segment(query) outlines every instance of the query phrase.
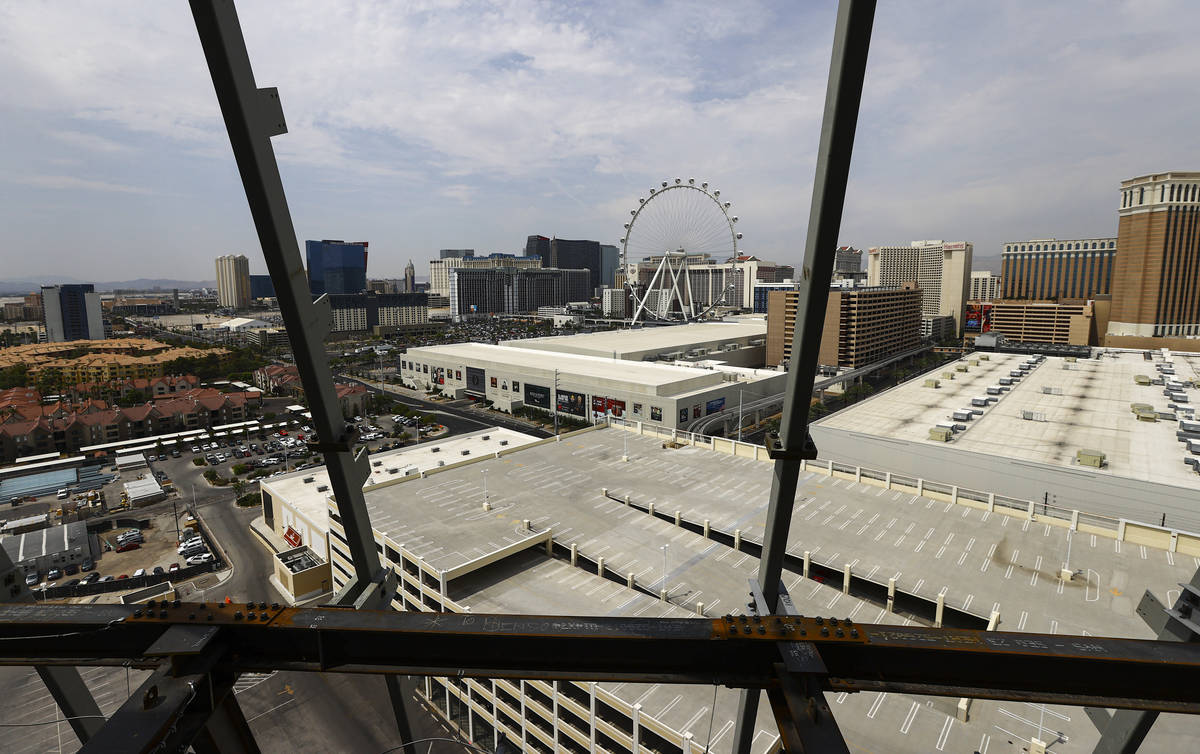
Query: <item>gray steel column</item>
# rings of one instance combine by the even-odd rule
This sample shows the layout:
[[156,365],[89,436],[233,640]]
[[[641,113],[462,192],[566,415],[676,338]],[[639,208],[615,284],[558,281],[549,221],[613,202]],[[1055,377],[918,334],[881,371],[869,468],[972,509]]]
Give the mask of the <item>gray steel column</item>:
[[[376,551],[362,488],[370,472],[365,448],[353,453],[354,432],[348,430],[341,413],[323,342],[331,327],[328,299],[313,300],[270,138],[288,131],[276,88],[257,88],[233,0],[190,0],[192,12],[252,215],[286,328],[319,441],[309,446],[322,453],[354,568],[354,578],[336,598],[341,604],[387,609],[394,583]],[[403,741],[411,739],[399,683],[390,679],[387,684]]]
[[[759,585],[772,613],[777,613],[779,586],[801,461],[817,456],[808,434],[808,415],[841,220],[876,3],[872,0],[842,0],[839,4],[809,219],[804,260],[798,288],[798,302],[792,350],[779,435],[767,439],[768,452],[775,461],[759,573]],[[746,689],[740,696],[734,751],[749,754],[757,715],[759,691]]]
[[[1136,611],[1140,617],[1157,633],[1157,640],[1189,642],[1200,641],[1197,606],[1200,589],[1200,568],[1187,585],[1181,584],[1180,594],[1172,608],[1168,609],[1147,589]],[[1099,708],[1084,708],[1089,717],[1102,733],[1101,737],[1094,749],[1094,754],[1132,754],[1138,750],[1158,717],[1159,712],[1124,709],[1117,709],[1111,713]]]

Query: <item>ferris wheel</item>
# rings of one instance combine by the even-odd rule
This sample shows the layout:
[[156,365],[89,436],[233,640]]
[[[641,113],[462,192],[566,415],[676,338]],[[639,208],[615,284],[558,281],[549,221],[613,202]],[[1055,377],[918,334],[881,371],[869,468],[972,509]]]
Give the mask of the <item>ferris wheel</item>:
[[707,260],[722,262],[738,256],[738,243],[743,235],[736,230],[737,216],[731,214],[731,202],[721,199],[721,192],[691,178],[676,178],[650,189],[649,195],[638,199],[638,206],[631,211],[621,242],[620,264],[633,300],[634,311],[631,321],[636,322],[647,318],[668,321],[691,321],[705,317],[718,306],[723,305],[732,286],[722,279],[719,294],[715,296],[694,296],[687,265]]

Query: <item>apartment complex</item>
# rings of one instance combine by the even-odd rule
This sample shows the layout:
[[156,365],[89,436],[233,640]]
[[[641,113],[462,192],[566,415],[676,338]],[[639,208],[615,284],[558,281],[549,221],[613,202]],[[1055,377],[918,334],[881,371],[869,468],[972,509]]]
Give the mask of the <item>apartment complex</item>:
[[370,292],[329,296],[331,311],[331,332],[340,334],[373,331],[379,328],[398,328],[428,324],[427,295],[415,293],[382,293]]
[[100,297],[92,284],[70,284],[54,286],[42,286],[41,292],[46,340],[53,343],[83,340],[104,340],[105,331]]
[[1009,301],[993,303],[990,310],[990,332],[1002,334],[1011,340],[1019,342],[1081,345],[1091,345],[1095,343],[1092,302],[1074,302],[1070,303]]
[[187,347],[174,347],[145,337],[108,340],[85,340],[56,343],[38,343],[0,349],[0,369],[18,365],[25,365],[31,378],[35,378],[45,371],[55,372],[63,384],[70,385],[85,382],[102,382],[140,378],[156,378],[173,372],[184,371],[177,362],[182,359],[228,359],[229,351],[220,348],[202,349]]
[[0,462],[9,463],[20,457],[56,452],[75,452],[83,447],[222,425],[245,420],[260,400],[260,392],[223,393],[211,388],[193,388],[170,396],[128,408],[110,407],[105,401],[88,399],[77,403],[59,402],[43,405],[39,402],[9,407],[0,419]]
[[[853,369],[871,364],[920,344],[922,292],[910,283],[899,287],[832,288],[829,293],[819,353],[819,364]],[[780,290],[768,292],[768,306],[767,365],[787,364],[791,357],[799,293],[793,290]]]
[[974,245],[969,242],[945,242],[941,240],[912,241],[908,246],[893,246],[871,247],[868,251],[868,286],[898,287],[908,282],[915,282],[922,293],[922,315],[949,315],[954,317],[956,333],[962,330],[963,307],[970,289],[970,272]]
[[[288,395],[298,398],[303,397],[304,391],[297,367],[293,365],[276,365],[272,364],[255,370],[253,376],[256,386],[263,392],[282,395]],[[335,383],[335,392],[343,417],[349,417],[363,413],[367,391],[365,386],[357,383]]]
[[995,274],[989,271],[972,271],[970,281],[971,285],[969,299],[971,301],[989,302],[1002,297],[1003,281],[1003,276]]
[[1087,300],[1110,292],[1113,283],[1114,263],[1117,253],[1117,238],[1103,238],[1060,240],[1052,239],[1006,242],[1002,254],[1003,298],[1007,300]]
[[[224,255],[216,258],[216,278],[218,306],[238,310],[247,308],[252,299],[251,280],[247,257],[243,255]],[[256,276],[265,277],[269,280],[269,276]]]
[[1137,177],[1121,182],[1116,260],[1112,288],[1112,307],[1107,333],[1111,336],[1194,337],[1200,335],[1200,223],[1200,172],[1164,172]]
[[368,242],[346,242],[339,240],[328,240],[316,241],[308,240],[306,244],[307,269],[311,293],[314,297],[323,294],[355,294],[366,290],[366,275],[368,255]]
[[534,312],[544,306],[563,306],[570,302],[587,301],[591,295],[591,272],[587,270],[544,268],[519,268],[506,266],[487,269],[454,268],[450,276],[450,316],[455,321],[498,313],[507,314]]
[[456,250],[463,252],[463,256],[447,256],[430,261],[430,273],[429,294],[444,296],[450,296],[450,275],[454,269],[492,269],[506,267],[521,269],[537,269],[543,267],[543,261],[549,257],[533,256],[518,256],[510,254],[495,253],[487,256],[475,256],[473,250]]

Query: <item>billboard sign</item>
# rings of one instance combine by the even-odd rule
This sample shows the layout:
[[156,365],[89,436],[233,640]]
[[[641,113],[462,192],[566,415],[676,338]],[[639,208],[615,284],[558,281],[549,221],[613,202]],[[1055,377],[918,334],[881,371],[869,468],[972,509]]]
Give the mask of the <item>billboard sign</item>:
[[706,402],[706,415],[715,413],[723,410],[725,403],[725,398],[721,396],[721,398],[710,400]]
[[524,388],[524,401],[526,405],[532,406],[549,410],[551,406],[551,396],[549,388],[533,384],[526,382]]
[[969,332],[974,332],[985,333],[991,331],[991,326],[990,317],[992,306],[991,304],[974,304],[965,307],[964,325],[964,329]]
[[284,533],[284,538],[287,543],[294,547],[299,547],[302,543],[302,535],[289,525]]
[[486,379],[485,370],[472,367],[467,367],[466,370],[467,375],[466,386],[467,391],[481,394],[485,394]]
[[593,396],[591,401],[593,416],[598,419],[602,418],[609,413],[613,416],[619,418],[623,416],[626,405],[624,401],[600,396]]
[[583,394],[562,390],[557,390],[557,411],[581,417],[587,417],[587,397]]
[[965,250],[966,242],[948,242],[943,244],[943,251],[960,251]]

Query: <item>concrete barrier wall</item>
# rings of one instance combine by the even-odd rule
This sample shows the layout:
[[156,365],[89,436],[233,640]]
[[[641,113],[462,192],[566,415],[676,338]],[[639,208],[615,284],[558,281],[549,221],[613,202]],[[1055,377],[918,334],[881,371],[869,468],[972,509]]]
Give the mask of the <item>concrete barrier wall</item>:
[[[907,460],[904,449],[889,447],[897,444],[905,446],[913,444],[845,432],[854,437],[854,442],[875,440],[888,447],[880,466],[888,472],[852,464],[843,459],[838,461],[821,459],[803,462],[802,469],[856,482],[919,495],[929,499],[966,506],[1114,539],[1200,557],[1200,534],[1178,526],[1163,526],[1095,512],[1061,505],[1060,494],[1049,504],[1042,495],[1032,499],[1021,499],[946,482],[943,475],[958,477],[961,472],[951,464],[959,459],[937,461],[948,466],[937,468],[942,479],[930,480],[908,469],[897,471],[892,467]],[[765,447],[728,439],[676,432],[676,442],[708,448],[721,453],[769,462]],[[671,436],[671,431],[651,426],[613,420],[612,426],[646,436]],[[1095,484],[1107,485],[1114,478],[1104,475],[1091,474]],[[1167,485],[1154,485],[1182,495],[1195,495],[1187,490]],[[999,462],[1026,466],[1025,462],[987,456]],[[1090,474],[1072,469],[1045,468],[1051,471],[1062,471],[1068,474]],[[1059,485],[1075,482],[1074,476],[1053,482]],[[936,446],[921,446],[936,451],[953,450]],[[977,456],[981,455],[954,450],[957,455]],[[1122,480],[1134,484],[1154,484]],[[1200,510],[1196,514],[1200,530]],[[931,465],[934,459],[925,459]]]
[[1043,501],[1049,492],[1048,502],[1060,508],[1074,509],[1153,524],[1162,524],[1164,514],[1166,526],[1200,532],[1200,507],[1195,504],[1200,495],[1194,490],[1160,483],[1129,479],[1081,468],[1067,468],[961,450],[951,447],[898,440],[825,427],[818,424],[811,427],[811,432],[822,458],[830,458],[855,464],[972,488],[1001,491],[1006,495],[1027,500]]

